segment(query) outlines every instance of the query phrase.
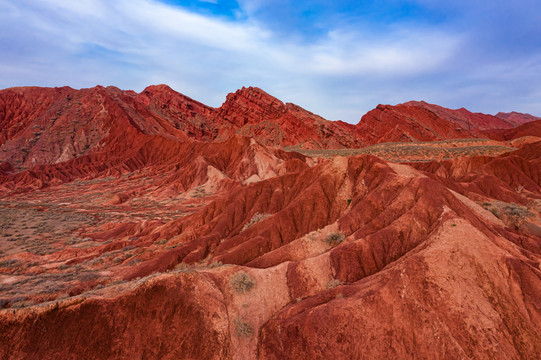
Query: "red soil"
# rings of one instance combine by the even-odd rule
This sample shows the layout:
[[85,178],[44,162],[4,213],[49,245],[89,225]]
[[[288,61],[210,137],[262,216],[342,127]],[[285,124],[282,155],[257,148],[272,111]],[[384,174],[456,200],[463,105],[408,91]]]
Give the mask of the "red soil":
[[[531,138],[516,143],[520,149],[497,156],[454,157],[447,160],[395,164],[370,155],[312,158],[268,145],[316,147],[353,147],[385,139],[389,141],[431,140],[457,136],[471,138],[485,136],[496,127],[518,130],[508,120],[420,103],[381,106],[366,115],[358,126],[325,120],[291,104],[285,104],[258,89],[248,88],[229,95],[221,109],[210,108],[162,86],[153,86],[139,94],[102,87],[77,91],[70,89],[11,89],[0,92],[1,108],[0,233],[0,357],[12,359],[34,358],[153,359],[193,358],[202,359],[397,358],[486,359],[541,358],[541,142]],[[365,132],[369,122],[381,124]],[[30,132],[39,124],[40,136]]]

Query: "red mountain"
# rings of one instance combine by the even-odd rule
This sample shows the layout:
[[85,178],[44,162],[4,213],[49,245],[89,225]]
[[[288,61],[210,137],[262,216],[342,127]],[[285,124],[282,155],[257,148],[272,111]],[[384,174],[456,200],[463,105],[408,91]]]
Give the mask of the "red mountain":
[[535,117],[521,116],[495,116],[478,113],[472,113],[465,109],[452,110],[423,102],[413,101],[395,106],[385,105],[380,105],[363,116],[357,126],[357,134],[364,140],[365,144],[373,144],[385,142],[402,142],[429,141],[464,138],[489,138],[494,130],[509,129],[526,122],[535,120]]
[[534,121],[541,120],[541,118],[539,117],[533,116],[529,114],[514,112],[506,113],[500,112],[495,115],[495,116],[499,118],[503,119],[514,124],[516,126],[524,124],[530,122]]
[[274,146],[298,146],[311,149],[342,148],[355,148],[383,142],[426,141],[461,138],[494,137],[501,140],[502,136],[496,129],[509,129],[536,117],[516,113],[497,117],[489,115],[471,113],[464,109],[451,110],[422,102],[412,102],[394,106],[382,105],[364,115],[357,126],[338,121],[328,121],[293,104],[286,104],[257,88],[244,88],[228,95],[223,105],[216,110],[180,94],[165,85],[147,87],[140,95],[132,91],[123,91],[113,87],[76,90],[69,88],[13,88],[0,91],[0,161],[9,163],[19,170],[36,165],[63,162],[79,156],[98,152],[109,144],[130,141],[125,135],[119,135],[125,130],[135,134],[157,135],[180,140],[223,141],[235,135],[254,137],[262,144]]
[[229,95],[222,107],[215,109],[202,104],[174,91],[165,85],[149,86],[140,94],[111,87],[76,90],[69,88],[14,88],[0,91],[0,143],[3,152],[1,160],[6,161],[18,168],[26,168],[36,165],[62,162],[98,151],[108,144],[130,141],[124,134],[119,138],[119,134],[125,131],[135,134],[159,135],[173,139],[185,140],[189,138],[204,141],[223,141],[235,135],[253,136],[263,144],[280,146],[297,145],[320,148],[347,147],[359,147],[361,143],[347,131],[347,127],[324,119],[292,104],[285,104],[257,88],[245,88]]
[[[451,159],[408,162],[408,146],[396,147],[394,163],[367,154],[318,158],[285,151],[278,146],[326,148],[353,147],[385,141],[410,141],[491,136],[503,140],[535,134],[539,120],[514,127],[519,121],[415,102],[375,108],[356,125],[328,121],[296,106],[283,103],[257,88],[245,88],[229,95],[220,109],[210,108],[160,84],[138,93],[111,88],[73,89],[16,88],[0,91],[0,359],[38,358],[149,359],[187,358],[206,359],[392,358],[489,359],[541,358],[541,142],[523,143],[518,151],[508,146],[497,156],[462,156],[450,150]],[[493,141],[460,141],[460,145],[475,148]]]
[[524,137],[541,137],[541,120],[535,120],[537,121],[528,122],[514,128],[502,130],[494,130],[488,133],[490,137],[496,140],[509,140],[518,139]]
[[218,110],[218,114],[215,121],[223,124],[219,140],[234,134],[253,137],[264,144],[286,146],[299,145],[306,148],[331,148],[358,147],[362,144],[353,134],[348,131],[348,126],[341,122],[332,122],[290,103],[285,104],[257,88],[242,88],[234,93],[228,95],[226,101]]
[[61,163],[81,156],[99,152],[108,147],[122,144],[130,149],[136,142],[136,136],[140,134],[158,135],[177,140],[187,140],[188,136],[165,119],[154,114],[138,100],[138,95],[130,91],[126,92],[112,87],[106,88],[98,87],[90,89],[76,90],[69,88],[17,88],[0,91],[0,109],[2,129],[0,133],[0,142],[2,149],[2,160],[7,161],[18,169],[44,164]]

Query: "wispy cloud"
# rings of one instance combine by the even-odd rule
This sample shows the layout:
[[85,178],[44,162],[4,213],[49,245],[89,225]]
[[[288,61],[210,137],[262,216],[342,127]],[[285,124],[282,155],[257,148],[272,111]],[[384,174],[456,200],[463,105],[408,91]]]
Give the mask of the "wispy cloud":
[[[260,15],[260,9],[269,4],[262,0],[238,1],[244,14],[234,19],[193,12],[185,8],[153,0],[82,0],[75,2],[56,0],[43,0],[38,3],[28,0],[0,0],[0,72],[0,87],[27,85],[87,87],[102,84],[140,91],[149,84],[166,83],[181,92],[214,106],[219,106],[227,93],[248,85],[258,86],[285,101],[291,101],[331,119],[341,119],[354,122],[378,103],[395,103],[417,98],[455,107],[465,106],[477,111],[523,110],[541,114],[541,105],[534,95],[539,93],[540,85],[528,80],[541,75],[539,60],[541,53],[534,48],[529,51],[514,51],[515,57],[488,57],[487,50],[479,49],[478,33],[465,26],[453,27],[454,22],[415,21],[401,13],[394,22],[388,19],[379,27],[367,22],[353,25],[362,14],[342,23],[318,25],[322,31],[315,36],[306,37],[295,23],[280,29]],[[440,12],[441,5],[426,0],[424,5]]]

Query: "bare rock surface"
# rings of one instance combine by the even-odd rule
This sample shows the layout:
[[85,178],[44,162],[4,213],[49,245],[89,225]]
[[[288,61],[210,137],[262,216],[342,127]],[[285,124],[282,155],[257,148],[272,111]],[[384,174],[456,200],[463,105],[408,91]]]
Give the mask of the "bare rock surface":
[[149,87],[139,94],[114,88],[70,89],[15,88],[0,91],[0,358],[13,359],[315,359],[332,358],[405,359],[541,359],[541,142],[534,131],[539,121],[523,114],[489,116],[417,102],[375,108],[357,125],[331,122],[291,104],[286,104],[257,88],[244,88],[229,95],[220,109],[211,108],[161,85]]

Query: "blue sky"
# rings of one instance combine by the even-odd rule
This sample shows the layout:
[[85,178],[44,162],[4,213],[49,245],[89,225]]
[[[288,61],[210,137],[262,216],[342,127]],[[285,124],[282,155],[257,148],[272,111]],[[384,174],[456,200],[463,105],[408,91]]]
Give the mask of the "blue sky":
[[246,0],[77,0],[0,0],[0,88],[23,85],[89,87],[101,84],[140,91],[148,85],[163,83],[184,94],[215,107],[220,106],[227,94],[243,86],[257,86],[284,101],[295,103],[330,120],[344,120],[356,124],[362,115],[380,103],[393,104],[414,100],[423,100],[452,108],[464,107],[472,111],[491,113],[516,110],[541,115],[541,2],[532,0],[501,1],[429,0],[332,1]]

